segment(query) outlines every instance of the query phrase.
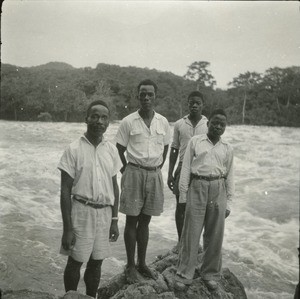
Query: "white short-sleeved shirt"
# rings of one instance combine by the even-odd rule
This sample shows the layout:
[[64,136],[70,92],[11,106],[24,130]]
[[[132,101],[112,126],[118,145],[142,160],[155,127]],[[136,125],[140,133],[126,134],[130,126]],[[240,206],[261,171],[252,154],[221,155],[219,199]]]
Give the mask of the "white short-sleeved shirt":
[[207,124],[208,120],[205,116],[201,115],[203,116],[194,128],[193,126],[187,115],[175,122],[174,126],[173,141],[171,145],[172,148],[179,149],[179,161],[182,162],[183,160],[184,154],[188,143],[193,136],[202,134],[206,134],[208,130]]
[[72,190],[72,195],[76,195],[91,201],[103,204],[114,205],[114,197],[112,177],[115,176],[122,166],[117,149],[113,144],[104,138],[100,144],[96,147],[90,143],[86,137],[82,136],[77,140],[70,144],[63,154],[58,165],[58,169],[65,171],[74,179]]
[[164,146],[170,144],[170,128],[167,119],[161,115],[155,112],[154,116],[151,122],[150,128],[147,127],[139,113],[137,111],[124,118],[120,124],[116,137],[116,142],[125,147],[127,151],[127,161],[145,166],[149,166],[153,167],[158,166],[163,162],[163,156]]

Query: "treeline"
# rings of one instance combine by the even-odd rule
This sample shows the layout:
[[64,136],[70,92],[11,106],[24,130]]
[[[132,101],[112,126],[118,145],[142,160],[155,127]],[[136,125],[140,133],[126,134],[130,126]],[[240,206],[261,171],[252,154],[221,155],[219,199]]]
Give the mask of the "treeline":
[[84,121],[86,106],[95,99],[103,99],[109,104],[113,119],[121,119],[138,108],[139,104],[136,98],[136,87],[139,81],[149,78],[156,82],[159,88],[157,102],[155,110],[167,117],[168,121],[175,121],[187,113],[187,95],[192,91],[198,89],[204,94],[206,103],[203,114],[208,115],[213,108],[222,107],[228,112],[230,124],[278,125],[283,126],[300,126],[300,67],[279,68],[275,67],[268,70],[263,74],[248,72],[232,79],[227,90],[215,89],[216,81],[208,69],[210,63],[201,61],[192,63],[183,77],[177,76],[169,72],[163,72],[146,68],[124,67],[99,63],[96,68],[74,68],[66,63],[52,62],[41,66],[25,68],[7,64],[1,64],[1,119],[11,120],[50,121]]

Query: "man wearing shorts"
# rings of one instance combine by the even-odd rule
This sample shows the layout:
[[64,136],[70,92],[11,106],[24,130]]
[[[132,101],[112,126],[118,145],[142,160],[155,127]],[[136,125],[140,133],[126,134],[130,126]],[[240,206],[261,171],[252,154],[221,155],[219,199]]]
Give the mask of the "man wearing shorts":
[[116,175],[122,165],[116,147],[103,136],[109,124],[110,113],[106,103],[99,100],[91,103],[88,108],[86,118],[87,130],[85,134],[68,146],[63,155],[58,166],[61,172],[61,208],[63,223],[63,231],[61,253],[69,256],[64,273],[64,279],[65,291],[76,290],[80,279],[80,269],[83,263],[88,262],[84,275],[84,279],[86,286],[86,294],[92,297],[96,297],[96,293],[99,285],[101,273],[102,260],[110,255],[109,241],[116,241],[119,235],[117,222],[118,216],[119,190]]
[[[119,127],[116,137],[117,146],[123,166],[121,170],[123,174],[121,181],[120,212],[126,214],[126,221],[124,235],[127,257],[127,264],[125,272],[128,283],[133,283],[138,281],[138,272],[147,277],[157,279],[156,273],[146,265],[145,261],[149,235],[149,224],[152,216],[158,216],[162,213],[164,200],[163,193],[163,182],[161,170],[166,158],[170,136],[170,129],[167,119],[161,115],[157,113],[153,109],[157,91],[157,86],[152,80],[143,80],[138,86],[138,99],[140,103],[140,109],[124,118]],[[135,252],[137,244],[137,266],[135,262]],[[127,161],[125,157],[125,150],[127,153]]]
[[[186,148],[188,143],[193,136],[207,133],[207,118],[201,113],[204,105],[204,99],[202,94],[198,91],[192,91],[188,97],[188,102],[189,114],[175,122],[174,128],[173,139],[171,146],[169,161],[168,182],[169,187],[176,197],[176,204],[175,219],[178,236],[178,243],[174,249],[177,252],[183,226],[186,203],[179,203],[179,190],[178,186],[179,182],[182,163]],[[179,162],[174,174],[173,173],[178,156],[179,154]]]

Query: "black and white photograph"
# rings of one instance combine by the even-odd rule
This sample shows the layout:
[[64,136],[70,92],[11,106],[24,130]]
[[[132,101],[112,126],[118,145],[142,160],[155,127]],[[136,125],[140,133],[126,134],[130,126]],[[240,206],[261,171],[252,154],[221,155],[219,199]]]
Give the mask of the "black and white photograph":
[[300,191],[300,1],[192,1],[12,0],[4,0],[1,5],[0,185],[0,299],[89,299],[154,298],[253,299],[294,299],[299,297],[299,213]]

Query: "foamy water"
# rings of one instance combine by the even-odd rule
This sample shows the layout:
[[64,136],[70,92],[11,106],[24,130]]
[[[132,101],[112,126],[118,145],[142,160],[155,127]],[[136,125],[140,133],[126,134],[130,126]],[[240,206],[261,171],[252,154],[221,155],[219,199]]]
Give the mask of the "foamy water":
[[[245,286],[248,298],[292,298],[298,278],[298,247],[299,191],[300,129],[292,128],[244,126],[229,126],[223,136],[233,145],[235,152],[235,168],[236,194],[230,217],[226,221],[223,258],[224,267],[229,267]],[[20,289],[27,288],[49,292],[61,296],[64,292],[62,279],[66,258],[58,254],[62,227],[59,202],[60,174],[56,167],[65,147],[85,131],[85,124],[67,123],[11,122],[0,121],[0,277],[2,288]],[[174,197],[166,185],[165,190],[165,212],[159,217],[154,217],[150,225],[150,238],[147,258],[150,262],[158,254],[163,253],[176,244],[177,236],[174,219],[175,201]],[[120,214],[119,226],[121,235],[117,243],[112,246],[114,257],[105,260],[103,267],[103,282],[122,270],[126,260],[125,248],[122,235],[126,218]],[[115,123],[110,125],[107,133],[108,139],[113,139],[119,125]],[[168,160],[162,170],[165,182],[167,178]],[[84,293],[84,286],[81,281],[80,290]]]

